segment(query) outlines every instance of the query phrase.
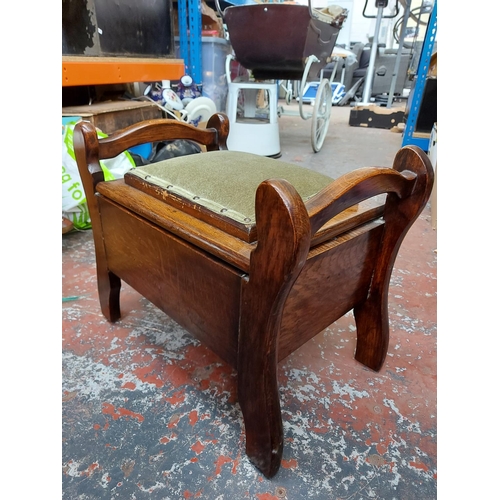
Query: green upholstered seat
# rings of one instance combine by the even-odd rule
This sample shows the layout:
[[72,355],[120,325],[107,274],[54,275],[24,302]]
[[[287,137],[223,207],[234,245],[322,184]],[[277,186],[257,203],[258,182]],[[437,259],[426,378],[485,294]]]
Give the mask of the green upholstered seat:
[[201,219],[225,230],[248,241],[255,241],[255,194],[260,183],[268,179],[285,179],[292,184],[305,202],[334,180],[327,176],[293,164],[253,154],[233,151],[213,151],[211,152],[177,157],[133,169],[125,174],[125,182],[185,211],[196,215]]
[[285,179],[293,185],[304,201],[310,198],[334,180],[327,176],[293,164],[253,154],[230,151],[216,151],[192,155],[178,157],[133,169],[125,175],[125,183],[155,191],[161,190],[164,194],[163,199],[168,203],[168,194],[174,199],[181,199],[245,226],[255,225],[255,196],[257,188],[262,181],[273,178]]

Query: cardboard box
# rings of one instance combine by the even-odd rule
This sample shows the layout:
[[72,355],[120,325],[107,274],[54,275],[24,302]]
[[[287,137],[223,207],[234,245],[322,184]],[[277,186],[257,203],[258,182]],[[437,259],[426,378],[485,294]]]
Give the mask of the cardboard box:
[[356,106],[350,110],[349,125],[354,126],[376,128],[391,129],[403,121],[405,109],[404,108],[394,107],[389,108],[373,104]]
[[110,134],[120,129],[145,120],[163,118],[163,111],[152,102],[128,101],[111,101],[81,106],[62,107],[62,117],[77,117],[90,122],[105,133]]

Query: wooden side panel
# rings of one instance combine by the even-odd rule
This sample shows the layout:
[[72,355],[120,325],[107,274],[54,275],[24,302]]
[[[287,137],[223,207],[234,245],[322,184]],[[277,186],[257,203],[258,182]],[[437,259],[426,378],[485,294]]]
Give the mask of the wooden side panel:
[[100,197],[99,203],[105,240],[105,248],[109,270],[118,276],[168,315],[219,356],[236,368],[241,279],[242,273],[186,243],[164,230]]
[[311,250],[307,262],[289,294],[284,309],[279,342],[279,360],[283,359],[365,299],[367,295],[378,253],[378,249],[383,227],[383,223],[376,221],[363,226]]

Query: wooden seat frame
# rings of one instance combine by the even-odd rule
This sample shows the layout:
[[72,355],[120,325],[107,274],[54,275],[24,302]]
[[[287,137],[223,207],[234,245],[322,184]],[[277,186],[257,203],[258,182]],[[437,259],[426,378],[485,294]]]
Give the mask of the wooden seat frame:
[[[209,119],[206,130],[172,120],[152,120],[134,125],[100,140],[92,123],[80,122],[74,129],[74,149],[91,217],[95,248],[99,298],[103,314],[112,323],[120,318],[119,293],[122,279],[167,314],[237,370],[238,400],[244,417],[247,457],[267,478],[272,477],[279,470],[283,449],[283,431],[277,379],[277,363],[349,311],[353,309],[357,331],[356,360],[377,372],[385,361],[389,341],[388,290],[392,268],[403,238],[428,201],[434,180],[433,170],[427,155],[418,147],[406,146],[397,153],[393,168],[371,167],[355,170],[334,181],[305,203],[291,184],[283,179],[269,179],[259,185],[255,198],[257,242],[248,243],[175,206],[125,183],[123,179],[106,182],[98,160],[113,157],[132,146],[147,142],[180,139],[192,140],[206,146],[207,151],[225,150],[229,124],[225,114],[217,113]],[[193,155],[193,161],[202,162],[204,153]]]

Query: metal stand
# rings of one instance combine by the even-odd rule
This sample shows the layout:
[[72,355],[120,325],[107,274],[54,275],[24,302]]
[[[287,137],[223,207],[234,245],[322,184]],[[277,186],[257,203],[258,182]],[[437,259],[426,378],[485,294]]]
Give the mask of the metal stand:
[[[368,69],[364,81],[363,93],[361,102],[356,103],[360,105],[366,105],[370,104],[371,95],[373,86],[373,82],[375,71],[375,63],[377,58],[379,37],[382,19],[387,18],[394,18],[399,14],[398,4],[396,1],[396,13],[391,16],[384,16],[383,13],[384,9],[388,6],[388,0],[375,0],[375,6],[377,7],[376,24],[372,44]],[[391,89],[395,89],[395,86],[400,64],[402,49],[401,44],[396,57],[395,70],[391,84]],[[363,17],[374,17],[364,14],[369,0],[366,0],[365,6],[363,12]],[[391,107],[392,103],[392,97],[388,102],[388,107]],[[407,14],[404,15],[409,15],[409,8],[407,8]],[[354,96],[357,89],[357,87],[354,91]]]
[[400,41],[397,54],[393,73],[391,83],[387,104],[387,108],[391,108],[394,97],[394,93],[395,89],[400,66],[401,58],[404,45],[404,33],[405,33],[411,9],[411,0],[406,0],[406,6],[401,27],[401,31],[402,37],[400,37]]
[[437,0],[435,1],[427,28],[418,68],[415,80],[413,95],[410,105],[409,113],[403,136],[402,146],[411,145],[415,145],[427,152],[429,148],[429,141],[430,137],[417,137],[415,129],[420,110],[421,105],[434,44],[437,31]]
[[376,4],[378,8],[376,22],[375,30],[373,38],[368,70],[366,75],[364,88],[363,89],[362,102],[358,104],[364,105],[370,104],[371,93],[375,69],[375,61],[378,49],[378,42],[381,23],[383,15],[383,11],[389,2],[386,0],[377,0]]
[[186,74],[190,75],[197,85],[201,85],[203,81],[202,70],[201,11],[201,6],[199,0],[178,0],[180,47],[180,54],[185,63]]
[[[368,126],[378,128],[393,128],[403,116],[403,111],[394,111],[391,113],[387,113],[384,108],[381,113],[382,103],[371,102],[371,97],[375,72],[375,66],[378,53],[378,44],[382,18],[392,18],[397,16],[399,11],[396,4],[396,14],[391,16],[383,16],[383,12],[388,4],[388,0],[375,0],[375,5],[377,8],[376,25],[371,48],[369,64],[365,77],[360,79],[346,94],[340,104],[353,97],[361,84],[363,84],[363,93],[361,102],[357,102],[351,110],[349,121],[349,125],[356,126]],[[387,102],[387,108],[391,107],[402,51],[402,45],[400,45],[395,63],[395,73],[393,73],[391,82],[392,96]],[[374,17],[365,15],[363,10],[363,17]],[[365,9],[369,1],[366,0]]]

